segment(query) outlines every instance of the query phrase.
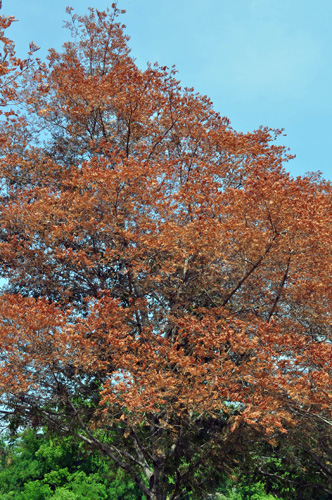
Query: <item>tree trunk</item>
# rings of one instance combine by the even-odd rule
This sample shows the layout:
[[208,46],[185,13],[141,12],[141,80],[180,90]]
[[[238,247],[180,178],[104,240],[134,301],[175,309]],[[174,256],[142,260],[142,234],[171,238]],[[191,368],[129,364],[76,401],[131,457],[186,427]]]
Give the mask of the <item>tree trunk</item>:
[[150,500],[167,500],[167,494],[166,492],[154,491],[155,492],[151,492],[150,496]]

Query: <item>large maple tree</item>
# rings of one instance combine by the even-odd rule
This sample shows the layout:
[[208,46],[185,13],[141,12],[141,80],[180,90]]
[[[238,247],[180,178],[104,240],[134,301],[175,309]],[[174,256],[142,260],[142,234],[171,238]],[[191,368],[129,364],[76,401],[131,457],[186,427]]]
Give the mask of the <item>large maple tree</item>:
[[91,9],[88,15],[80,18],[69,9],[72,38],[61,51],[50,50],[47,62],[27,67],[23,76],[10,80],[8,71],[18,71],[20,61],[1,71],[4,101],[12,90],[20,107],[1,121],[1,178],[0,241],[1,271],[5,282],[0,299],[0,383],[2,415],[13,425],[46,425],[55,431],[74,435],[130,474],[149,500],[180,499],[190,492],[201,497],[223,473],[233,467],[234,450],[245,447],[250,439],[272,440],[307,420],[330,426],[332,389],[331,299],[332,295],[332,207],[331,184],[312,174],[294,179],[283,168],[290,157],[286,149],[273,141],[282,132],[264,128],[248,134],[235,133],[228,121],[213,110],[210,100],[189,88],[181,89],[174,69],[155,65],[140,71],[131,56],[115,4],[110,13]]

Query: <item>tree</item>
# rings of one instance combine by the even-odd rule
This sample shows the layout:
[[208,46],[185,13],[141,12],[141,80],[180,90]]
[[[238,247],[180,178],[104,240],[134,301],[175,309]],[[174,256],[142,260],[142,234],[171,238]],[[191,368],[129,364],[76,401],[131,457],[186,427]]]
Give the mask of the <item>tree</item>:
[[121,470],[110,471],[105,462],[96,453],[86,452],[71,438],[52,438],[40,429],[37,433],[30,429],[17,436],[8,436],[0,446],[0,500],[7,500],[11,499],[20,500],[44,500],[48,499],[57,500],[79,500],[83,499],[100,500],[136,500],[143,499],[135,484],[123,474]]
[[291,158],[286,149],[272,142],[282,132],[263,128],[248,134],[237,133],[213,108],[209,99],[179,85],[175,70],[156,65],[140,71],[131,56],[115,4],[110,13],[91,9],[89,15],[80,18],[69,9],[72,40],[64,45],[62,53],[50,50],[47,63],[30,69],[21,84],[22,120],[17,128],[8,119],[2,126],[8,140],[3,144],[0,165],[2,179],[0,247],[2,274],[6,281],[0,301],[1,349],[0,380],[3,414],[13,429],[26,425],[46,425],[55,432],[72,435],[104,455],[133,478],[148,500],[181,499],[191,494],[199,498],[236,465],[236,450],[247,450],[251,440],[270,440],[296,426],[330,421],[332,351],[331,336],[331,185],[314,174],[294,179],[284,170],[283,163]]

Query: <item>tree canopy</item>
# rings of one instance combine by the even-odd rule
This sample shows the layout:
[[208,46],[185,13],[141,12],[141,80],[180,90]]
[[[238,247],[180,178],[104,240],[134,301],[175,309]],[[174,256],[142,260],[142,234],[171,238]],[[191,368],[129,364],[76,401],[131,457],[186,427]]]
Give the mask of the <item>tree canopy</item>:
[[[71,38],[59,53],[52,48],[45,62],[38,59],[22,61],[15,57],[14,44],[1,35],[5,50],[1,65],[2,104],[12,103],[16,106],[2,115],[0,138],[1,145],[0,266],[5,281],[0,298],[0,387],[2,415],[12,428],[46,425],[55,432],[72,436],[98,451],[132,478],[148,500],[178,500],[190,493],[199,497],[236,466],[236,449],[244,453],[258,439],[273,444],[281,435],[301,427],[303,440],[316,428],[328,433],[331,425],[332,353],[331,335],[332,215],[331,184],[314,173],[293,179],[283,166],[291,157],[286,149],[273,142],[283,131],[264,128],[245,134],[233,131],[228,120],[213,110],[211,101],[190,88],[181,88],[174,69],[154,64],[140,71],[131,55],[118,8],[114,5],[109,13],[91,8],[87,16],[78,16],[69,8]],[[332,474],[326,456],[320,460],[330,481]],[[3,30],[12,21],[2,17]]]

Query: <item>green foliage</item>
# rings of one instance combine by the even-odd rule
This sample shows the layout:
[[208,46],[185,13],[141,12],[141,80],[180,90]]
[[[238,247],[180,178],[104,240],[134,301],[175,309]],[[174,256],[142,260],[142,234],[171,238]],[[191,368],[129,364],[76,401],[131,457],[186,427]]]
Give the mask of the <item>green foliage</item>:
[[[0,500],[144,500],[135,483],[121,469],[117,469],[111,462],[90,451],[84,450],[83,446],[70,437],[54,438],[45,432],[29,430],[15,438],[8,437],[0,442]],[[313,467],[308,467],[312,463],[308,458],[308,454],[293,446],[289,435],[287,453],[285,449],[287,442],[279,441],[278,446],[257,445],[254,453],[237,457],[239,466],[232,479],[224,477],[219,487],[209,482],[209,489],[216,492],[205,499],[225,500],[327,500],[331,497],[329,491],[325,489],[321,474]],[[198,482],[204,479],[203,472],[198,465],[195,474]],[[220,477],[217,460],[214,465],[215,477]],[[202,496],[189,495],[188,498],[202,500]],[[169,476],[168,481],[174,484],[176,478]],[[189,466],[183,461],[182,472]],[[207,476],[213,476],[212,468]],[[292,454],[293,460],[288,459]]]
[[251,484],[247,481],[245,477],[243,477],[238,481],[233,483],[230,479],[226,479],[221,487],[219,487],[216,493],[215,500],[283,500],[266,492],[266,488],[263,482],[259,482]]
[[[300,437],[297,430],[291,431],[285,436],[279,437],[274,446],[260,443],[251,457],[251,462],[241,468],[241,475],[246,478],[246,482],[252,484],[262,482],[265,486],[266,491],[285,500],[331,500],[332,480],[332,471],[330,465],[331,449],[328,445],[329,432],[315,428],[305,434],[304,429]],[[325,455],[314,445],[320,439],[325,445],[326,451]],[[297,435],[293,436],[295,431]]]
[[112,468],[112,464],[101,460],[98,455],[81,451],[81,447],[70,438],[54,439],[43,433],[37,433],[29,429],[17,438],[4,440],[0,443],[0,500],[128,500],[143,499],[134,482],[122,472]]

